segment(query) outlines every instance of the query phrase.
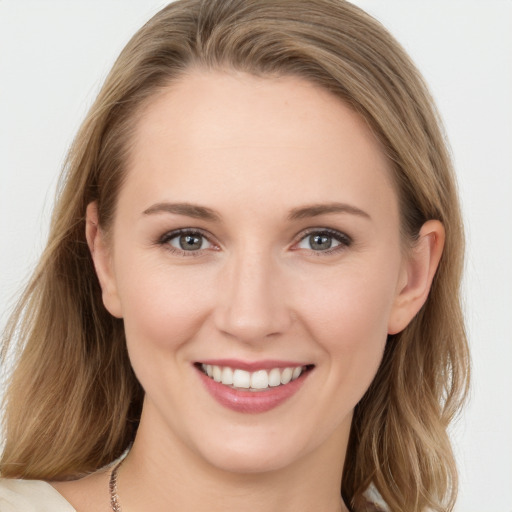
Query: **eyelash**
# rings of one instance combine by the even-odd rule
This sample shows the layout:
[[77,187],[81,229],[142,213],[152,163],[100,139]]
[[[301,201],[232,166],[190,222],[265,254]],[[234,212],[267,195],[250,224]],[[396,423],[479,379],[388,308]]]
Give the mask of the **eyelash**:
[[171,240],[182,235],[197,236],[206,240],[215,247],[215,245],[205,233],[200,230],[196,229],[186,228],[175,230],[165,233],[158,241],[158,245],[164,246],[166,250],[170,251],[170,252],[179,256],[190,257],[190,256],[195,257],[200,256],[204,250],[192,250],[188,251],[174,247],[170,243]]
[[316,251],[310,248],[310,252],[319,257],[323,256],[327,256],[344,250],[351,246],[353,241],[349,236],[342,232],[329,228],[311,228],[308,230],[300,234],[298,241],[294,243],[294,246],[313,235],[327,236],[340,243],[339,245],[325,250],[320,250]]
[[[297,237],[297,241],[292,244],[296,246],[301,242],[312,235],[327,236],[340,243],[330,249],[316,251],[310,248],[309,251],[318,257],[330,255],[346,249],[353,243],[352,239],[347,235],[337,230],[326,228],[312,228],[304,232]],[[206,240],[214,247],[218,250],[218,246],[211,241],[210,237],[200,230],[189,228],[183,228],[165,233],[157,242],[157,244],[165,247],[169,251],[179,256],[190,257],[196,257],[202,255],[203,251],[208,249],[189,250],[188,251],[172,246],[170,241],[182,235],[197,236]],[[299,249],[291,249],[294,250],[301,250]]]

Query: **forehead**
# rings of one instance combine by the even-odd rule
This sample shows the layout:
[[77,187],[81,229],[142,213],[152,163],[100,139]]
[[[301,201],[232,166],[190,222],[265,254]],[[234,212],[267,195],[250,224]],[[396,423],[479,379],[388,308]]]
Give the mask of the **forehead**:
[[343,201],[347,194],[354,201],[394,208],[396,202],[388,162],[375,136],[361,117],[335,96],[315,85],[297,77],[262,78],[240,72],[192,70],[149,101],[139,119],[133,141],[127,180],[148,203],[159,194],[161,200],[184,200],[207,204],[219,194],[239,198],[241,204],[249,205],[251,200],[272,206],[272,201],[291,208],[299,202]]

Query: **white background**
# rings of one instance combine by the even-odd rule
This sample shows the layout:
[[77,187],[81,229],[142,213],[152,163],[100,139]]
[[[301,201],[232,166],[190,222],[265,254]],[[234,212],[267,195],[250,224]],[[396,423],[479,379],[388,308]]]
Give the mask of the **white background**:
[[[453,432],[461,473],[461,488],[457,512],[512,512],[512,339],[510,325],[512,306],[512,2],[508,0],[356,0],[358,4],[382,21],[406,48],[424,74],[439,105],[451,143],[458,175],[468,237],[468,253],[465,286],[466,313],[473,359],[473,378],[471,402]],[[0,0],[0,327],[4,324],[14,296],[36,261],[44,243],[55,184],[66,150],[114,59],[135,30],[166,2],[151,0]]]

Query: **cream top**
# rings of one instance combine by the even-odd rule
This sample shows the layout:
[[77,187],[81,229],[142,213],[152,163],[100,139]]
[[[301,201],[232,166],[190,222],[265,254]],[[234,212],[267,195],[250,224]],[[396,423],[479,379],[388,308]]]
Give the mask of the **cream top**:
[[43,481],[37,480],[6,479],[0,479],[0,512],[76,512],[69,502],[49,484]]
[[[76,512],[69,502],[49,484],[44,481],[36,480],[4,479],[0,478],[0,512]],[[387,512],[389,509],[384,502],[374,487],[372,485],[365,493],[366,498],[370,500],[368,504],[373,504],[375,512]]]

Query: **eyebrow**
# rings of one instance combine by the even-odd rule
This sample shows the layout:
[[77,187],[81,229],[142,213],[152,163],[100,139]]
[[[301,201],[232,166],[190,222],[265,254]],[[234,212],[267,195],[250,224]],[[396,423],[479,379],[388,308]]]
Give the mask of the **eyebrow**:
[[326,203],[314,204],[302,207],[292,209],[288,217],[289,220],[298,220],[333,213],[346,213],[362,217],[371,220],[370,214],[354,206],[348,204],[335,202],[333,203]]
[[[221,218],[219,214],[207,207],[186,203],[177,203],[161,202],[153,205],[143,212],[144,215],[149,215],[163,213],[167,213],[181,215],[199,219],[218,222]],[[307,205],[309,206],[295,208],[291,210],[288,216],[288,220],[297,220],[314,217],[326,214],[339,213],[347,213],[369,219],[371,219],[370,215],[364,211],[354,206],[348,204],[334,202],[336,203],[317,204]]]
[[177,203],[161,202],[153,205],[144,211],[143,214],[147,215],[163,213],[177,214],[199,219],[211,221],[220,221],[220,216],[215,211],[209,208],[197,205],[186,203]]

